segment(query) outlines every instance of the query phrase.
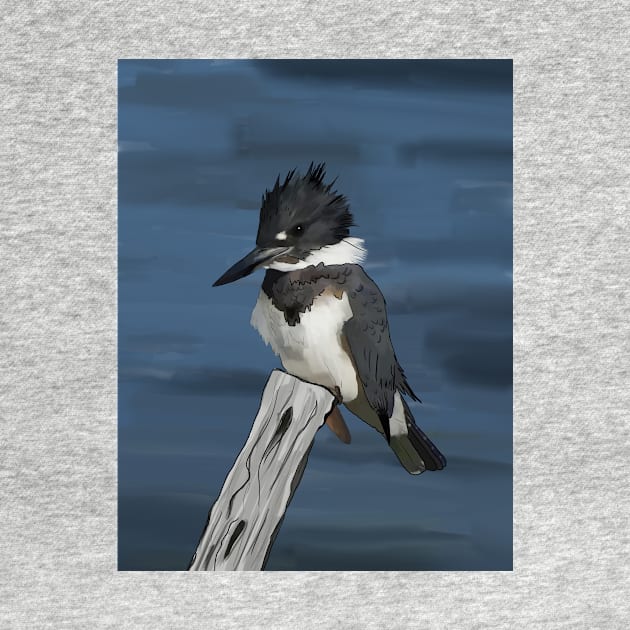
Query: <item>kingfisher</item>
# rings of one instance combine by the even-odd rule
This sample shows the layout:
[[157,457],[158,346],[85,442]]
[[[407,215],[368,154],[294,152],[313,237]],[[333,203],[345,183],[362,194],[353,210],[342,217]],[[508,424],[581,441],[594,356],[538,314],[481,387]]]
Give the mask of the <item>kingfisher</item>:
[[[361,266],[367,253],[362,239],[350,236],[350,228],[355,225],[347,198],[334,189],[336,180],[326,184],[326,164],[311,164],[304,175],[293,170],[263,194],[255,248],[225,272],[212,286],[218,286],[233,282],[250,274],[259,268],[265,269],[264,280],[251,319],[251,324],[280,359],[285,370],[300,379],[325,387],[351,412],[383,435],[403,467],[411,474],[443,469],[446,463],[445,457],[417,425],[405,397],[418,401],[397,359],[390,337],[385,300],[378,287]],[[350,432],[336,404],[326,420],[326,424],[345,444],[350,442]]]

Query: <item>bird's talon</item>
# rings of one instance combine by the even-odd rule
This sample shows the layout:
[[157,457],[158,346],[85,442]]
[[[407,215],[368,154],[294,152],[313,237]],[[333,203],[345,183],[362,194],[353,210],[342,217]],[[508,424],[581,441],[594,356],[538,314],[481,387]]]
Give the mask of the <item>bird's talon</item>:
[[327,388],[330,392],[335,398],[336,400],[336,404],[339,405],[343,403],[343,398],[340,390],[338,386],[333,387],[335,388]]

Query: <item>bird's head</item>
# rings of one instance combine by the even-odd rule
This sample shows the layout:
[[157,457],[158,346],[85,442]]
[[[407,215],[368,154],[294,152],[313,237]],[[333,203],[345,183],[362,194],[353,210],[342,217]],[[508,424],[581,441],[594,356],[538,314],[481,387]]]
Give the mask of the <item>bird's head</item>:
[[302,264],[317,250],[340,243],[349,236],[349,229],[354,223],[346,198],[333,189],[334,182],[325,183],[325,164],[311,165],[303,176],[294,170],[288,173],[283,182],[278,177],[273,188],[263,195],[255,249],[229,269],[215,282],[214,286],[226,284],[248,275],[260,267],[280,267],[286,269]]

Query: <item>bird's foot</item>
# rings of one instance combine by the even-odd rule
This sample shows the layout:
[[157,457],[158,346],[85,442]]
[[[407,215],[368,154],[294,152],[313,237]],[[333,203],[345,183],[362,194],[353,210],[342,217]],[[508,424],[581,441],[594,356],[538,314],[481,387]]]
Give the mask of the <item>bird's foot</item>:
[[343,398],[339,387],[335,386],[334,388],[327,388],[330,392],[335,398],[337,406],[343,403]]

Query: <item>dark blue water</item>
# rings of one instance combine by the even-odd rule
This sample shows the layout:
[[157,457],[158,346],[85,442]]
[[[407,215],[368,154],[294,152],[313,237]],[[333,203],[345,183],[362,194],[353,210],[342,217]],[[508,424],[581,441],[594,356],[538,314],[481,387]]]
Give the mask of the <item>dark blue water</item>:
[[417,420],[449,460],[445,471],[408,476],[380,435],[345,411],[354,441],[347,447],[325,429],[319,432],[302,482],[288,510],[267,568],[273,570],[508,570],[512,568],[512,64],[505,61],[355,62],[126,61],[119,64],[119,569],[185,570],[196,545],[210,507],[248,434],[267,376],[279,361],[248,324],[263,272],[226,287],[211,288],[212,281],[254,245],[261,194],[282,173],[322,160],[349,201],[369,253],[366,268],[387,298],[391,332],[399,359],[423,404],[412,405]]

